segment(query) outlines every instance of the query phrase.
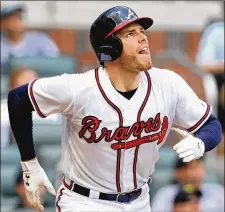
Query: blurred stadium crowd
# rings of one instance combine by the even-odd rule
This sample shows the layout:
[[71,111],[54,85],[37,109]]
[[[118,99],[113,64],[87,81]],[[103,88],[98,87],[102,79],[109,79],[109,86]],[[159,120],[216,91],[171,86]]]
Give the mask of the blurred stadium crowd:
[[[64,28],[35,29],[26,25],[23,18],[27,10],[23,5],[15,4],[1,4],[1,11],[1,212],[26,212],[33,211],[27,202],[24,191],[19,152],[10,129],[7,108],[7,94],[9,90],[19,86],[39,77],[48,77],[65,73],[78,73],[86,71],[97,66],[98,61],[90,47],[88,36],[88,29],[84,30]],[[147,32],[150,42],[150,49],[152,50],[153,64],[158,67],[170,69],[181,75],[190,85],[200,98],[212,105],[214,115],[218,117],[223,127],[223,134],[225,129],[224,114],[224,19],[221,15],[221,19],[212,17],[201,31],[183,31],[175,32],[171,30]],[[224,136],[220,146],[200,160],[186,164],[179,160],[171,147],[176,143],[176,138],[171,134],[166,143],[160,150],[160,155],[155,172],[152,177],[153,181],[150,185],[150,197],[153,212],[224,212]],[[41,120],[34,112],[33,117],[33,130],[36,150],[41,163],[55,187],[59,187],[62,175],[59,169],[60,153],[63,146],[60,141],[62,118],[58,113]],[[54,211],[54,198],[43,191],[43,200],[45,204],[46,211]]]

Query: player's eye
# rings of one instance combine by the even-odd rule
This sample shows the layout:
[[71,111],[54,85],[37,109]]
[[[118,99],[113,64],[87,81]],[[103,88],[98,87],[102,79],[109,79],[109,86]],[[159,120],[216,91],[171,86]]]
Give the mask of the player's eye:
[[135,35],[133,34],[135,33],[131,32],[127,34],[126,37],[130,37]]

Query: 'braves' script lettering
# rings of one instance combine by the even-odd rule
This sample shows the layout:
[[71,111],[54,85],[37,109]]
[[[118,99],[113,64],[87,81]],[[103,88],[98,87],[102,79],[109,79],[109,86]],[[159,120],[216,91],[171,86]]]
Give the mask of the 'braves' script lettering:
[[[119,141],[124,141],[129,140],[130,136],[136,137],[140,136],[142,132],[149,133],[155,132],[159,130],[161,126],[161,131],[155,134],[154,134],[140,138],[135,139],[135,140],[124,143],[119,143],[119,148],[116,143],[112,145],[113,150],[114,149],[123,148],[130,148],[134,146],[142,144],[142,143],[151,142],[158,140],[158,144],[161,143],[164,137],[168,127],[168,119],[166,116],[163,118],[163,122],[161,125],[160,114],[159,112],[155,117],[153,120],[153,118],[149,118],[145,123],[145,121],[135,122],[132,126],[126,127],[119,127],[113,132],[105,127],[102,128],[100,136],[97,137],[96,132],[99,128],[102,121],[97,118],[98,117],[92,116],[87,116],[83,118],[82,123],[83,127],[81,129],[79,133],[79,137],[84,139],[86,142],[91,143],[95,142],[96,143],[102,141],[100,140],[105,140],[106,142]],[[87,133],[85,132],[89,132],[90,135],[87,138]]]

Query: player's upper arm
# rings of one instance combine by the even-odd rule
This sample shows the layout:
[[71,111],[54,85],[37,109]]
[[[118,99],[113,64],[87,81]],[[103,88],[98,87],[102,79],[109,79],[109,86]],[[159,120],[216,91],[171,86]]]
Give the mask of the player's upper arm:
[[28,91],[31,102],[34,108],[38,115],[44,118],[45,117],[51,114],[57,113],[68,114],[69,114],[72,109],[73,101],[74,96],[71,89],[71,75],[65,74],[59,76],[35,80],[29,83],[29,87]]
[[179,125],[185,128],[190,132],[192,133],[199,129],[205,122],[208,118],[210,116],[211,110],[211,106],[210,106],[199,98],[192,89],[185,81],[184,79],[177,74],[174,73],[173,82],[174,86],[175,86],[174,90],[176,91],[177,97],[176,107],[175,114],[174,122]]

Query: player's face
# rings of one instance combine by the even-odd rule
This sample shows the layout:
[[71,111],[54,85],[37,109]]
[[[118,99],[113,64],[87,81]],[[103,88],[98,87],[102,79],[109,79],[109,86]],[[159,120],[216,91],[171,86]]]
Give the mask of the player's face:
[[145,71],[151,68],[152,67],[152,63],[151,58],[147,37],[143,28],[143,27],[136,23],[132,23],[134,24],[131,24],[119,31],[116,35],[122,41],[123,45],[123,50],[121,56],[117,59],[120,64],[128,69],[138,71]]

